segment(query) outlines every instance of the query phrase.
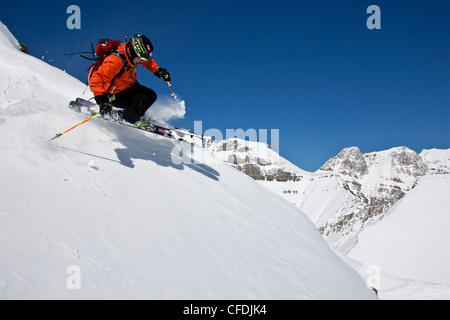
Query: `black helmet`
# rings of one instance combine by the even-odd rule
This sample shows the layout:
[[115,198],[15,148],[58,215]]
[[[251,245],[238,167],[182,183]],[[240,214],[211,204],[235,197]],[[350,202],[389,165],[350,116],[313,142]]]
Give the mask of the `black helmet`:
[[132,37],[131,38],[128,43],[130,47],[134,49],[134,51],[135,55],[132,53],[133,56],[135,56],[139,57],[141,61],[146,61],[152,59],[153,53],[153,46],[151,42],[145,35],[137,34]]

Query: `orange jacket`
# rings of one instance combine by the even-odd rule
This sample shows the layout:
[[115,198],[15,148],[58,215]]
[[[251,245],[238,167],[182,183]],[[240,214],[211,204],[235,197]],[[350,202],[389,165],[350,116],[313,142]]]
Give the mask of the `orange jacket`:
[[[90,87],[95,96],[106,94],[108,93],[107,91],[111,84],[112,79],[123,69],[123,62],[121,58],[115,55],[109,55],[104,60],[99,69],[92,74],[90,80]],[[141,64],[153,73],[160,67],[157,64],[153,59],[143,62],[141,62],[135,66],[131,63],[127,54],[126,53],[126,43],[120,45],[117,50],[125,55],[127,62],[128,69],[117,79],[115,81],[109,92],[111,94],[117,93],[131,87],[135,82],[137,78],[136,70],[138,65]]]

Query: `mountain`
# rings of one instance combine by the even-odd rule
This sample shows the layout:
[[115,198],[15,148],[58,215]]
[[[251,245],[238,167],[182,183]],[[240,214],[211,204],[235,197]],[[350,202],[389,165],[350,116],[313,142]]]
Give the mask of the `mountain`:
[[335,157],[326,162],[318,171],[328,171],[339,174],[339,178],[343,186],[353,197],[358,204],[358,209],[349,211],[342,215],[335,216],[321,227],[321,231],[325,236],[329,236],[336,232],[345,233],[346,237],[341,237],[335,246],[340,246],[363,227],[384,213],[416,185],[418,179],[426,173],[429,168],[417,153],[405,147],[398,147],[383,151],[368,153],[363,156],[358,148],[353,147],[344,149]]
[[272,150],[268,144],[260,142],[244,140],[239,138],[231,138],[229,139],[214,142],[209,149],[211,153],[223,161],[256,180],[279,181],[289,181],[296,180],[298,176],[306,174],[307,172],[297,167],[287,160],[279,156],[279,154]]
[[449,150],[432,149],[428,150],[424,150],[419,154],[428,167],[428,174],[434,175],[439,174],[450,174],[450,154]]
[[[447,271],[450,267],[450,258],[446,245],[450,240],[445,230],[450,218],[448,209],[450,205],[446,197],[450,186],[450,150],[424,150],[419,154],[406,147],[398,147],[387,150],[364,154],[356,147],[345,148],[336,156],[330,159],[316,172],[306,172],[294,166],[285,159],[270,154],[269,159],[259,159],[264,155],[260,152],[258,158],[251,154],[258,148],[264,149],[266,145],[241,140],[230,144],[237,146],[232,153],[228,148],[215,148],[214,153],[223,153],[222,159],[227,160],[240,171],[250,164],[258,169],[258,183],[268,188],[292,203],[308,215],[331,247],[335,248],[340,255],[366,278],[369,266],[377,266],[384,287],[377,287],[381,298],[405,299],[442,298],[448,299],[450,295],[450,284]],[[271,173],[283,172],[283,179],[272,179]]]
[[85,88],[83,84],[64,72],[19,51],[16,40],[0,22],[0,175],[2,179],[0,186],[0,299],[372,299],[377,298],[358,273],[331,250],[313,224],[302,211],[204,150],[187,146],[169,139],[98,119],[88,122],[50,143],[50,138],[84,119],[67,108],[68,102],[81,94]]
[[344,148],[338,155],[330,159],[315,173],[307,172],[297,167],[271,150],[267,144],[236,139],[215,142],[211,152],[215,155],[290,201],[305,212],[317,226],[331,246],[343,249],[347,241],[354,242],[353,236],[363,227],[381,215],[387,212],[389,208],[414,188],[422,176],[428,173],[444,174],[448,173],[449,150],[424,150],[420,155],[406,147],[398,147],[383,151],[367,153],[363,155],[357,147]]

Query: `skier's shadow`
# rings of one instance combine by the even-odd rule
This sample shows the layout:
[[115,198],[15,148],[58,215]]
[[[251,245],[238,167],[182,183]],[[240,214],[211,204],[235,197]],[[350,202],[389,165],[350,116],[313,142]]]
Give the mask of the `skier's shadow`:
[[[219,181],[220,173],[204,163],[200,163],[192,159],[191,154],[192,149],[190,145],[182,142],[167,140],[167,138],[162,138],[150,139],[140,132],[132,133],[129,128],[117,128],[116,134],[117,140],[126,148],[119,148],[115,149],[118,159],[122,165],[131,168],[135,167],[134,161],[138,159],[155,162],[158,166],[171,167],[183,171],[185,167],[189,168],[215,181]],[[127,135],[122,134],[123,130],[127,130]]]

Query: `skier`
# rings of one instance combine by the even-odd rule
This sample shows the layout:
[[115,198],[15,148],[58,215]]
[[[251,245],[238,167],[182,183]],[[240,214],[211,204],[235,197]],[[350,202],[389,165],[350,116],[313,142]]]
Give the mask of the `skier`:
[[[157,99],[157,95],[153,90],[138,83],[136,70],[138,65],[141,64],[157,76],[165,81],[170,81],[171,77],[167,70],[158,66],[156,62],[152,59],[153,53],[153,47],[151,41],[144,35],[138,34],[131,37],[129,41],[119,46],[116,51],[122,54],[126,59],[127,65],[124,66],[124,61],[117,55],[112,54],[106,57],[101,66],[92,75],[90,79],[90,87],[100,108],[100,113],[102,117],[107,118],[111,117],[112,107],[122,108],[125,110],[118,115],[125,120],[138,126],[145,126],[147,123],[143,117],[145,113]],[[121,74],[121,71],[125,67],[125,71]],[[122,74],[116,79],[115,76]]]

